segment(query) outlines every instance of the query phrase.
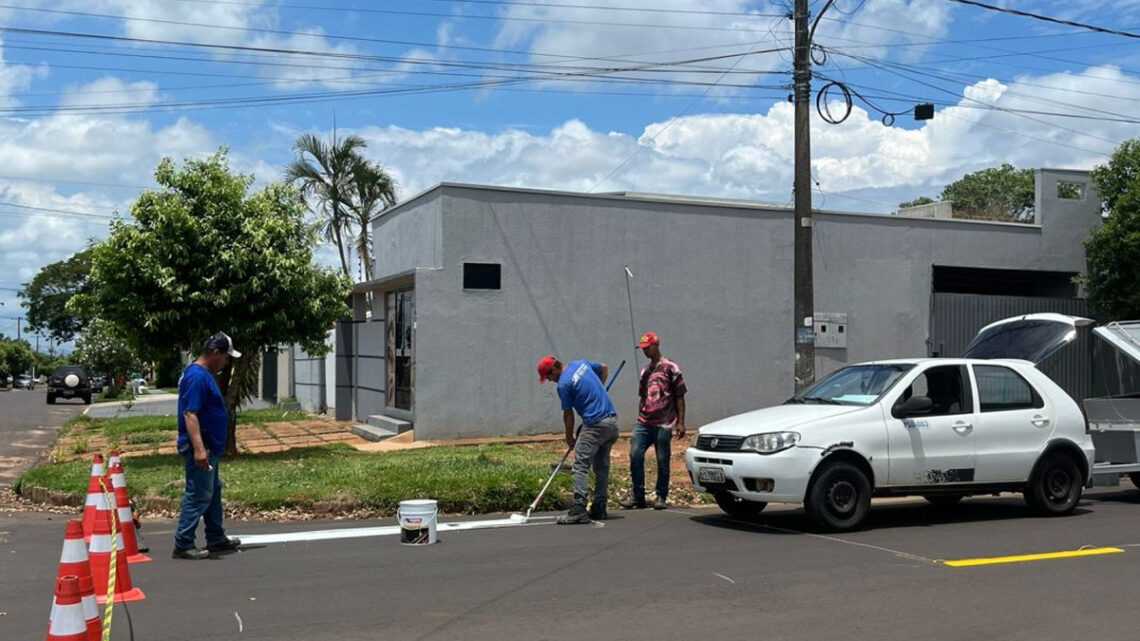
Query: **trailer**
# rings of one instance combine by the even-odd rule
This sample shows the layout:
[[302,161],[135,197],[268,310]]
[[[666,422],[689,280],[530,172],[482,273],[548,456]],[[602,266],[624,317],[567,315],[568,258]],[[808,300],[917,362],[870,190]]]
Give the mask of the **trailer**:
[[1110,323],[1093,329],[1093,352],[1094,388],[1099,396],[1086,399],[1083,404],[1089,432],[1097,452],[1091,477],[1110,485],[1122,475],[1127,474],[1135,486],[1140,489],[1140,321]]

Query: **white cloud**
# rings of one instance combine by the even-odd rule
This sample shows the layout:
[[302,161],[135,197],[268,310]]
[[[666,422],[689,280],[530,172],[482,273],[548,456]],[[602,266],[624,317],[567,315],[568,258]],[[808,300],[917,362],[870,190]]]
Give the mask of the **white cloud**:
[[[528,187],[598,191],[631,190],[767,200],[786,202],[792,184],[792,105],[780,101],[760,114],[696,114],[647,125],[639,135],[596,131],[580,120],[570,120],[542,136],[515,129],[492,133],[454,128],[411,130],[394,126],[365,128],[358,132],[369,142],[369,152],[386,164],[400,181],[404,198],[444,180]],[[1104,160],[1119,141],[1140,135],[1140,127],[1127,123],[1071,119],[976,108],[979,100],[1009,109],[1072,112],[1090,116],[1102,112],[1127,114],[1140,97],[1138,80],[1108,66],[1082,72],[1018,78],[1006,83],[986,79],[964,89],[958,105],[939,109],[934,120],[917,129],[884,126],[877,117],[856,107],[845,123],[833,126],[812,118],[813,172],[832,207],[885,211],[898,202],[898,193],[936,195],[939,187],[971,171],[1008,162],[1020,167],[1089,167]],[[859,199],[845,201],[837,196],[845,191]],[[624,166],[607,179],[607,175],[624,162]]]
[[31,84],[33,79],[45,77],[49,71],[45,65],[34,66],[17,64],[13,65],[5,60],[2,38],[0,41],[0,108],[14,107],[21,102],[13,96],[14,92],[26,90]]

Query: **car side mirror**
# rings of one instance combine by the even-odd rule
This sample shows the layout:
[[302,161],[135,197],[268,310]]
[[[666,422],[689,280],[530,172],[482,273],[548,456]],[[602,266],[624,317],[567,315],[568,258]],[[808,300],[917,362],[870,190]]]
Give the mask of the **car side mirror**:
[[906,418],[927,413],[933,408],[933,403],[932,399],[926,396],[912,396],[899,406],[896,407],[893,413],[896,418]]

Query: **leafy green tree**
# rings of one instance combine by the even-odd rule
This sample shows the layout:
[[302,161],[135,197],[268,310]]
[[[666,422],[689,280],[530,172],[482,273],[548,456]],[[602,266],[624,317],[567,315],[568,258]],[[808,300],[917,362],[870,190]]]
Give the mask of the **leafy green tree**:
[[76,253],[67,259],[45,266],[32,280],[19,290],[18,294],[27,310],[28,328],[33,331],[45,331],[58,342],[70,342],[90,320],[67,309],[67,303],[77,294],[88,292],[91,263],[91,253],[88,249]]
[[344,239],[346,228],[351,217],[352,185],[353,169],[363,161],[361,151],[367,144],[361,137],[354,135],[339,139],[334,135],[330,145],[311,132],[299,135],[293,147],[298,157],[287,166],[285,174],[288,181],[299,185],[304,198],[311,211],[322,219],[321,233],[325,239],[336,243],[344,277],[351,278]]
[[334,132],[331,142],[327,143],[314,134],[306,133],[299,136],[293,147],[297,157],[287,168],[285,174],[286,180],[299,186],[307,206],[321,221],[321,233],[325,240],[336,244],[344,276],[351,278],[348,256],[350,239],[355,239],[352,245],[363,265],[364,280],[372,280],[370,221],[373,215],[396,202],[397,182],[383,167],[366,159],[362,154],[367,144],[360,136],[351,135],[340,140]]
[[1101,226],[1093,230],[1085,243],[1088,273],[1081,280],[1087,289],[1090,302],[1097,311],[1112,320],[1140,319],[1140,139],[1130,139],[1118,146],[1106,165],[1096,167],[1092,173],[1093,181],[1100,193],[1107,216]]
[[0,374],[10,374],[14,376],[26,372],[30,372],[35,359],[35,355],[29,344],[23,340],[0,338]]
[[186,160],[181,168],[168,158],[161,160],[154,174],[159,189],[144,191],[130,209],[134,221],[113,220],[109,237],[92,250],[91,294],[76,305],[93,309],[98,316],[117,326],[123,338],[144,359],[158,358],[176,348],[196,353],[208,336],[226,330],[244,356],[235,360],[218,377],[230,414],[228,450],[235,453],[235,411],[241,400],[242,382],[256,377],[255,364],[267,348],[296,343],[314,355],[326,352],[325,336],[335,321],[348,315],[349,282],[331,270],[313,264],[314,231],[305,223],[298,190],[282,183],[271,183],[256,192],[248,193],[254,177],[231,172],[225,149],[204,160]]
[[935,200],[926,196],[922,196],[910,201],[900,202],[898,206],[900,209],[935,203]]
[[351,188],[352,200],[351,209],[355,216],[348,228],[357,227],[355,247],[357,254],[363,265],[365,282],[372,280],[372,251],[371,220],[374,215],[385,208],[395,204],[397,199],[396,191],[397,185],[396,180],[379,165],[363,159],[352,168]]
[[985,169],[967,174],[960,179],[947,185],[940,194],[940,200],[953,203],[954,217],[1029,223],[1034,221],[1035,196],[1034,189],[1034,174],[1032,169],[1017,169],[1006,162],[999,167]]
[[111,394],[117,397],[119,389],[119,381],[131,371],[141,367],[141,360],[127,343],[116,326],[102,319],[97,318],[92,321],[83,332],[77,341],[73,359],[88,368],[92,374],[102,374],[107,376]]

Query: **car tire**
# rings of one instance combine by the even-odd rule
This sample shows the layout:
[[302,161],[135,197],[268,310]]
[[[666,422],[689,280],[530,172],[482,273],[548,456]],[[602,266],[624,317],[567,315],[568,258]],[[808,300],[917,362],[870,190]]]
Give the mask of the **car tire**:
[[1059,452],[1047,454],[1037,465],[1024,492],[1025,500],[1032,510],[1043,515],[1062,515],[1071,512],[1078,505],[1083,492],[1084,480],[1079,467],[1072,457]]
[[55,396],[49,393],[46,398],[46,400],[47,404],[51,405],[55,404],[56,398],[55,400]]
[[1134,486],[1138,489],[1140,489],[1140,473],[1135,472],[1129,474],[1129,477]]
[[745,519],[756,516],[766,508],[767,503],[747,500],[736,497],[727,492],[717,492],[712,495],[720,509],[730,516],[736,518]]
[[849,463],[840,461],[828,464],[816,477],[809,489],[805,503],[805,509],[812,523],[822,531],[835,532],[851,530],[860,526],[869,512],[872,490],[866,475],[857,467]]
[[92,401],[92,396],[90,394],[83,396],[83,400],[86,405],[90,405]]
[[949,507],[957,504],[966,496],[961,494],[936,494],[934,495],[924,495],[923,498],[933,505],[940,507]]

